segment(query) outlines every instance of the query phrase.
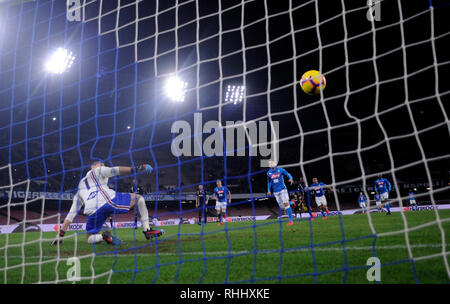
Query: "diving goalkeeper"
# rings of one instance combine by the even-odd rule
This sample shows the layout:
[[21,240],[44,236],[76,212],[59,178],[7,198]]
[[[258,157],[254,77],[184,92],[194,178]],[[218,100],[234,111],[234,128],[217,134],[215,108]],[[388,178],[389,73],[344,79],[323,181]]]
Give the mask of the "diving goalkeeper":
[[[51,244],[55,245],[62,242],[63,238],[68,227],[84,204],[84,212],[87,216],[86,229],[86,237],[89,244],[97,243],[104,241],[110,244],[114,244],[114,240],[111,234],[106,231],[100,234],[103,225],[108,218],[117,214],[127,213],[137,205],[138,215],[142,224],[144,237],[149,240],[154,237],[162,236],[162,231],[156,231],[150,228],[148,212],[144,198],[140,195],[132,193],[124,193],[116,192],[108,187],[108,179],[117,175],[127,175],[133,172],[133,167],[106,167],[102,162],[98,161],[91,165],[91,169],[81,181],[78,186],[78,191],[74,197],[71,208],[64,221],[55,239]],[[150,165],[147,164],[136,167],[136,172],[140,172],[151,173],[153,169]]]

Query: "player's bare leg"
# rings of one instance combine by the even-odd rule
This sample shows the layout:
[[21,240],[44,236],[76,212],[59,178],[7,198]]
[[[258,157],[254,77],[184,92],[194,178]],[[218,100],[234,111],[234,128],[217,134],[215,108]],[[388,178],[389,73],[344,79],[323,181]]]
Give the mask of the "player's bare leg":
[[109,231],[105,231],[101,233],[103,234],[96,233],[98,234],[94,234],[86,233],[86,237],[88,244],[94,244],[104,241],[109,244],[114,244],[114,239],[110,232]]
[[[117,244],[118,245],[123,245],[123,242],[119,239],[118,238],[113,236],[110,231],[107,230],[100,233],[86,233],[86,239],[88,244],[96,244],[101,242],[104,241],[108,244],[113,245]],[[111,220],[111,217],[107,217],[110,218]]]
[[149,219],[148,210],[146,206],[144,198],[140,195],[135,194],[131,193],[131,197],[130,210],[132,210],[137,204],[137,209],[143,229],[143,233],[146,239],[149,240],[155,237],[157,237],[161,236],[164,232],[163,230],[159,231],[153,230],[150,226]]

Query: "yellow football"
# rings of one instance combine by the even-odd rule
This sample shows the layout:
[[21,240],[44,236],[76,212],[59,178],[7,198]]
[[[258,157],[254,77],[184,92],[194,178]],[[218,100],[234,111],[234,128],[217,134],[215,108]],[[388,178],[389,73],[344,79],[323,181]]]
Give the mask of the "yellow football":
[[326,86],[326,80],[325,76],[320,73],[319,71],[315,70],[311,70],[304,73],[300,81],[300,85],[301,87],[304,92],[310,95],[315,95],[320,93],[320,90],[324,90]]

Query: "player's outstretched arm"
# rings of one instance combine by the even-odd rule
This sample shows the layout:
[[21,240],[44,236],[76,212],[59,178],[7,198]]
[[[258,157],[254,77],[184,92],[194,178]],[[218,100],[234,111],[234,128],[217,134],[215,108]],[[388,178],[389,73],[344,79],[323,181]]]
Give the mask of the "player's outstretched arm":
[[63,243],[63,239],[67,230],[68,227],[71,223],[72,222],[67,219],[65,219],[63,225],[57,233],[56,237],[55,238],[51,243],[51,246],[56,246],[57,244],[61,244]]
[[[111,168],[117,170],[116,175],[128,175],[132,173],[133,173],[133,167],[118,166],[120,167]],[[153,169],[149,164],[142,164],[135,167],[136,172],[140,173],[141,172],[150,173],[154,170]]]
[[148,164],[142,164],[135,167],[136,168],[123,166],[110,167],[102,166],[95,169],[96,170],[98,170],[98,174],[106,178],[110,178],[114,176],[123,175],[129,175],[133,173],[135,168],[137,173],[139,173],[144,172],[148,174],[152,172],[153,168]]
[[333,192],[333,187],[332,185],[328,185],[321,182],[319,182],[319,185],[324,188],[330,189],[331,192]]
[[72,222],[74,218],[78,213],[84,203],[83,202],[77,193],[74,197],[72,205],[70,210],[66,217],[62,226],[57,233],[56,238],[52,241],[51,245],[54,246],[58,244],[62,244],[63,243],[63,239],[67,230],[69,226]]
[[388,191],[391,191],[391,187],[392,187],[390,182],[386,179],[385,180],[388,186]]
[[327,185],[327,189],[328,187],[332,193],[334,191],[334,187],[331,185]]
[[287,176],[288,179],[291,185],[293,185],[293,178],[291,174],[289,173],[284,169],[282,169],[282,173],[286,176]]

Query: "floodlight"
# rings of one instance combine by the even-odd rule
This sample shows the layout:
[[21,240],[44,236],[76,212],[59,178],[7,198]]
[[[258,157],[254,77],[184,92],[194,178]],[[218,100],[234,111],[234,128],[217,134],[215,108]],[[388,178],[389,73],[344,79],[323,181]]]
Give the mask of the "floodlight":
[[188,83],[183,81],[177,77],[170,77],[167,81],[166,83],[165,90],[168,97],[173,101],[179,102],[183,102],[185,98],[185,93]]
[[45,65],[45,69],[50,73],[57,74],[61,74],[67,70],[71,67],[75,59],[75,56],[73,56],[72,52],[69,51],[65,49],[59,48],[50,56]]
[[245,86],[239,85],[229,85],[228,84],[227,89],[225,96],[225,102],[232,102],[235,104],[239,103],[237,102],[242,102],[244,94],[245,94]]

